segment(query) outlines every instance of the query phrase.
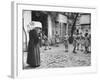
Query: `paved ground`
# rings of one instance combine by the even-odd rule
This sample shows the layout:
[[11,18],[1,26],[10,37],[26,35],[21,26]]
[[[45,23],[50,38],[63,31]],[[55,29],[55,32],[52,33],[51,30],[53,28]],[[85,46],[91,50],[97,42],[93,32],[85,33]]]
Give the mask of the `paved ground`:
[[[84,66],[90,66],[91,64],[91,53],[85,54],[84,52],[78,51],[77,52],[75,55],[72,51],[73,50],[73,46],[71,45],[69,45],[69,49],[68,50],[70,51],[66,52],[65,53],[65,49],[63,44],[60,44],[59,47],[52,46],[51,49],[52,50],[44,50],[44,47],[41,48],[41,55],[40,53],[41,59],[41,63],[40,67],[36,67],[39,68],[54,68],[65,67],[69,67]],[[30,66],[29,68],[27,63],[26,62],[27,54],[25,51],[24,56],[24,68],[26,69],[30,69]]]

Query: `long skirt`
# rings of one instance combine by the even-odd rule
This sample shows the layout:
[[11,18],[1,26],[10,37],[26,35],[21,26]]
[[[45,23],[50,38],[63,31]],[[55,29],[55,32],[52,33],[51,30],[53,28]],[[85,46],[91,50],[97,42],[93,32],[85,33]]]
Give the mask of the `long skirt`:
[[65,49],[68,49],[68,40],[64,40]]
[[37,44],[33,45],[35,44],[30,41],[29,44],[28,49],[27,62],[31,67],[35,67],[40,66],[40,53],[39,44]]

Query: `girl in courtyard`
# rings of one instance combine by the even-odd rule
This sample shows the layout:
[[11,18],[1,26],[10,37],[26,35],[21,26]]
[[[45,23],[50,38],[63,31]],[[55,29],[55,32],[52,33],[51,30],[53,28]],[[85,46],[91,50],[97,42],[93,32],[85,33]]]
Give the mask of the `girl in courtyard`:
[[76,49],[78,45],[77,39],[77,35],[75,33],[73,36],[74,41],[73,39],[73,45],[74,49],[73,47],[73,53],[76,53]]
[[83,51],[84,49],[84,35],[83,37],[82,33],[80,33],[80,51]]
[[56,32],[55,37],[55,41],[56,47],[59,47],[59,44],[58,46],[59,42],[59,35],[57,31]]
[[73,44],[74,50],[73,48],[73,53],[76,53],[76,50],[79,50],[79,44],[80,46],[79,42],[80,38],[79,31],[79,29],[76,29],[75,32],[75,34],[73,34],[74,39],[73,37],[74,41],[73,39]]
[[49,45],[48,37],[43,33],[42,36],[43,41],[44,39],[44,43],[45,49],[43,50],[51,49]]
[[88,33],[85,33],[85,44],[84,42],[85,49],[85,53],[88,53],[89,51],[89,40]]
[[65,52],[68,52],[68,42],[69,44],[68,39],[69,37],[67,33],[66,33],[64,37],[64,40]]

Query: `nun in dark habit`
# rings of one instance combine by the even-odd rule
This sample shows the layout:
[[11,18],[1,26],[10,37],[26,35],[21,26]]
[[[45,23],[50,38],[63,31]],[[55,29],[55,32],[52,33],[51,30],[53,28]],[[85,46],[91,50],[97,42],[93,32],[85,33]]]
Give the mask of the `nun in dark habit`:
[[35,27],[35,28],[29,31],[29,40],[28,49],[27,62],[30,66],[31,67],[36,67],[40,66],[40,43],[39,45],[40,41],[39,43],[40,39],[40,34],[39,36],[41,29],[39,27]]

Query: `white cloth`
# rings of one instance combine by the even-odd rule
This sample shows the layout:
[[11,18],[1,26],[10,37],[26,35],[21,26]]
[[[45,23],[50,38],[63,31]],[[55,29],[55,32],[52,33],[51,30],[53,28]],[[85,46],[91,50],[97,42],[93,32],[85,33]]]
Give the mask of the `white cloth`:
[[37,27],[42,28],[42,23],[38,21],[34,21],[30,22],[27,26],[27,29],[28,31],[33,29]]

